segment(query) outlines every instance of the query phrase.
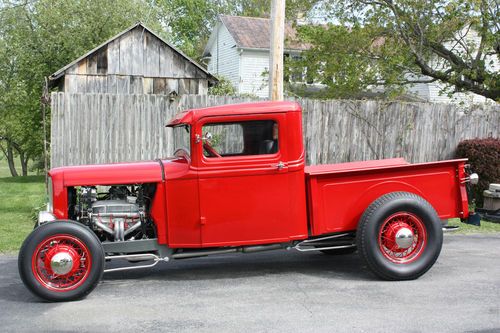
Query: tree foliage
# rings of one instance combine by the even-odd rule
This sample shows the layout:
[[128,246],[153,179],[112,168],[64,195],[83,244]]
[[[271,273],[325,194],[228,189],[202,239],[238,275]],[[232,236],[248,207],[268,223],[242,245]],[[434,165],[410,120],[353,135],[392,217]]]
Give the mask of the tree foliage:
[[142,21],[153,26],[153,28],[160,29],[157,17],[158,13],[144,1],[134,0],[129,1],[119,0],[108,1],[90,0],[56,1],[40,0],[38,1],[17,1],[3,2],[0,6],[0,120],[0,149],[8,159],[12,175],[16,175],[17,171],[14,166],[14,157],[19,157],[23,175],[27,174],[27,161],[41,158],[43,146],[42,122],[40,103],[45,78],[60,68],[117,33],[138,21]]
[[490,184],[500,182],[500,138],[476,138],[474,139],[464,140],[459,143],[456,150],[455,158],[468,158],[472,170],[479,175],[479,182],[476,186],[472,186],[471,190],[474,194],[471,199],[475,199],[478,206],[482,206],[483,202],[483,191],[488,189]]
[[217,77],[218,81],[216,85],[209,87],[208,92],[209,95],[226,96],[232,96],[236,95],[236,90],[234,86],[232,84],[230,80],[225,77],[221,76]]
[[328,14],[329,21],[336,23],[325,26],[303,27],[299,28],[301,37],[312,45],[312,49],[305,53],[303,62],[294,67],[307,66],[315,80],[328,86],[328,95],[333,98],[361,92],[371,87],[383,85],[386,91],[397,91],[412,82],[441,82],[452,88],[452,92],[470,91],[497,101],[500,99],[500,80],[499,76],[500,56],[500,6],[497,0],[360,0],[334,1],[328,0],[323,3],[323,12]]

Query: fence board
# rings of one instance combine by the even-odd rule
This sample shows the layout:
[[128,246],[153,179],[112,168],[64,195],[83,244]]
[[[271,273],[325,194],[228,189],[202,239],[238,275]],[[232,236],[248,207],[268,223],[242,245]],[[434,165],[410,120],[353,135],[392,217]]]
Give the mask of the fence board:
[[[463,139],[478,137],[500,137],[500,107],[496,105],[484,105],[465,107],[449,104],[390,102],[385,101],[313,100],[298,100],[303,109],[303,128],[308,164],[318,164],[398,157],[403,157],[412,163],[448,159],[453,157],[456,146]],[[175,114],[186,109],[250,101],[253,99],[222,96],[183,95],[178,99],[172,100],[166,95],[71,94],[67,93],[53,93],[51,106],[52,112],[51,135],[51,166],[132,161],[143,159],[147,160],[170,156],[173,152],[173,138],[171,130],[163,127]]]

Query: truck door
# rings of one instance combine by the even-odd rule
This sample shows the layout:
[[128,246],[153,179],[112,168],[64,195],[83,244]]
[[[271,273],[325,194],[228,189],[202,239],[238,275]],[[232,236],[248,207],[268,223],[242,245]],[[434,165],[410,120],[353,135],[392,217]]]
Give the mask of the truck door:
[[288,236],[294,231],[287,226],[291,193],[289,184],[286,146],[284,142],[286,128],[284,124],[286,119],[285,114],[276,113],[250,116],[232,116],[208,117],[201,119],[196,130],[198,136],[199,180],[201,239],[203,247],[267,243],[285,241],[289,240]]

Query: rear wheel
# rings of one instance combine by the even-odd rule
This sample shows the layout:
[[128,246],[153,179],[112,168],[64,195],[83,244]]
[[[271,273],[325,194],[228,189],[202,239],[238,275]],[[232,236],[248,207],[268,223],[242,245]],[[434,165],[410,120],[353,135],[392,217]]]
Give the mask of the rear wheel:
[[101,243],[94,233],[84,226],[78,223],[70,221],[57,221],[42,225],[33,231],[24,242],[19,254],[18,262],[19,272],[23,282],[31,292],[44,299],[51,301],[70,301],[84,297],[93,290],[101,278],[104,268],[104,253]]
[[393,192],[380,197],[370,205],[364,213],[358,226],[357,235],[357,247],[361,256],[371,270],[381,278],[389,280],[405,280],[416,279],[430,269],[437,259],[441,250],[443,238],[440,219],[430,204],[422,198],[414,194],[405,192]]

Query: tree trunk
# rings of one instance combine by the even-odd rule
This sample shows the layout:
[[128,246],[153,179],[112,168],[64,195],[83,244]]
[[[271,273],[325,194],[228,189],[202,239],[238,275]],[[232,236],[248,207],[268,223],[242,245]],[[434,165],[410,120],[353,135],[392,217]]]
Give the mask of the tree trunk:
[[15,167],[14,156],[13,152],[13,148],[11,144],[7,140],[7,150],[5,150],[1,145],[0,147],[2,151],[6,157],[8,162],[9,169],[12,176],[13,177],[17,177],[18,175],[17,171]]
[[28,155],[23,152],[19,152],[20,156],[20,159],[22,171],[22,176],[27,176],[28,174]]
[[[18,176],[16,168],[15,170],[13,149],[15,149],[19,155],[20,162],[22,171],[22,176],[28,176],[28,164],[29,154],[25,153],[21,146],[12,140],[7,138],[3,138],[7,141],[7,158],[9,162],[9,166],[11,173],[14,177]],[[5,150],[4,153],[5,155]]]

